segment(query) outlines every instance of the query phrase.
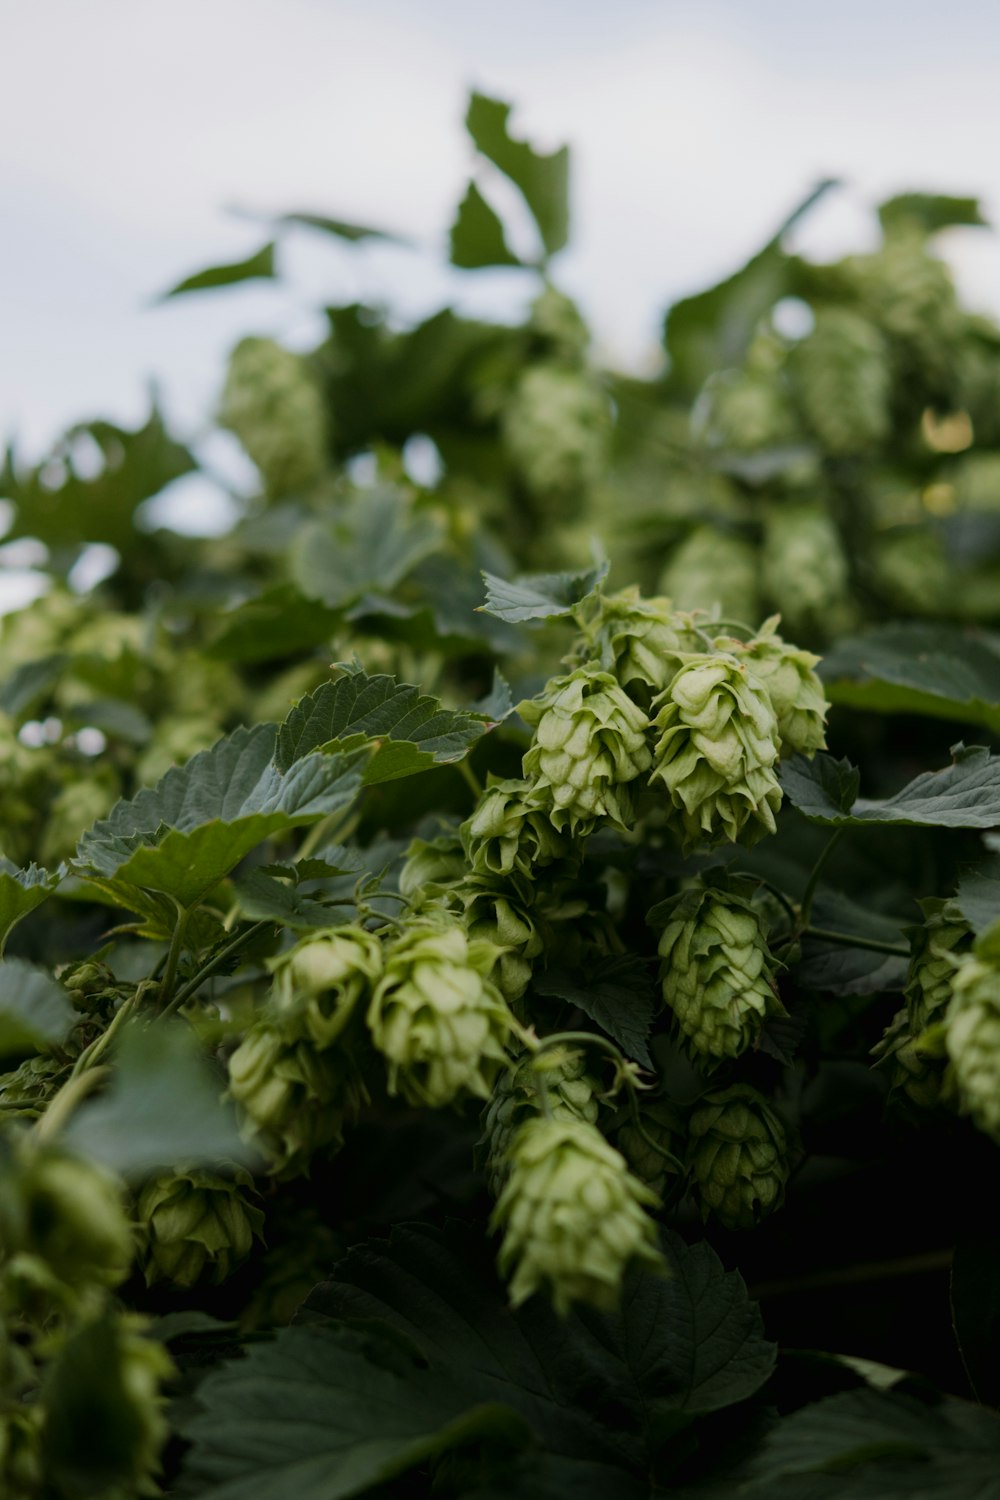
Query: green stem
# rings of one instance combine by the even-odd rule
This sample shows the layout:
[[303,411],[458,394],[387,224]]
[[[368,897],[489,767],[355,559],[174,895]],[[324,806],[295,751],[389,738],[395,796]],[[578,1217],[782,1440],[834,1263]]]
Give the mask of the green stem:
[[477,802],[482,798],[483,788],[477,776],[465,758],[455,763],[456,767],[471,790]]
[[808,926],[802,929],[802,935],[812,937],[819,940],[867,950],[909,958],[910,949],[901,945],[848,933]]
[[262,919],[246,929],[217,951],[209,961],[199,970],[197,974],[180,988],[161,1013],[162,1017],[175,1013],[187,1002],[207,979],[211,977],[230,957],[261,931],[272,924],[268,919]]
[[799,926],[799,914],[785,895],[776,887],[766,880],[755,877],[762,888],[768,890],[782,906],[789,918],[793,931]]
[[178,903],[178,918],[174,930],[160,987],[159,1000],[161,1008],[167,1007],[171,999],[176,981],[178,967],[188,920],[191,909],[182,908]]
[[56,1135],[82,1100],[109,1077],[109,1069],[102,1068],[91,1070],[67,1081],[43,1115],[32,1128],[35,1138],[38,1142],[49,1140]]
[[824,869],[846,830],[845,826],[836,829],[820,854],[809,876],[802,899],[800,910],[800,923],[803,928],[807,928],[810,921],[812,908],[819,881]]
[[135,1013],[142,990],[140,988],[124,1000],[106,1028],[77,1058],[71,1073],[68,1083],[91,1070],[106,1050],[123,1025]]

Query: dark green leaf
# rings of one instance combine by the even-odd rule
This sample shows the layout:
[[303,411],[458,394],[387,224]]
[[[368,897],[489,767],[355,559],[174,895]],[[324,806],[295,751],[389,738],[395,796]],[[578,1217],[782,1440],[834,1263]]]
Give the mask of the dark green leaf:
[[65,1041],[77,1018],[63,987],[44,970],[18,958],[0,960],[0,1058],[20,1057],[47,1051]]
[[995,854],[986,859],[978,866],[963,873],[960,879],[955,899],[965,919],[976,934],[983,933],[1000,918],[1000,855]]
[[494,210],[483,197],[475,183],[470,182],[451,229],[450,239],[452,264],[462,268],[479,268],[489,266],[519,266],[523,264],[507,245],[501,220]]
[[621,1047],[625,1055],[651,1070],[653,1066],[648,1050],[648,1040],[657,1006],[657,989],[647,963],[638,955],[614,955],[602,959],[585,972],[571,972],[554,967],[544,969],[534,980],[534,989],[541,995],[559,998],[578,1007]]
[[915,226],[928,235],[951,226],[987,226],[987,221],[983,216],[979,202],[976,198],[920,193],[903,193],[887,200],[880,205],[878,210],[880,221],[885,229]]
[[951,1271],[950,1291],[953,1325],[963,1361],[973,1393],[979,1401],[994,1407],[1000,1404],[1000,1235],[994,1228],[964,1237],[956,1246]]
[[97,727],[109,737],[120,739],[131,745],[142,746],[148,742],[153,732],[153,726],[147,715],[131,703],[115,698],[109,698],[75,704],[67,716],[74,725]]
[[439,545],[441,538],[441,524],[434,516],[414,508],[405,498],[391,490],[361,494],[349,513],[337,520],[312,522],[298,529],[289,560],[293,580],[303,595],[334,610],[356,600],[370,590],[390,590]]
[[255,279],[273,279],[275,275],[275,246],[272,242],[265,245],[257,252],[244,261],[208,268],[185,278],[162,295],[163,300],[190,292],[215,289]]
[[292,584],[281,584],[243,602],[221,616],[218,628],[208,647],[209,655],[227,660],[246,663],[267,661],[299,655],[331,639],[341,618],[340,613],[304,596]]
[[52,872],[33,864],[24,869],[20,869],[4,856],[0,855],[0,956],[3,952],[9,933],[17,922],[41,904],[58,886],[65,872],[64,867]]
[[24,663],[15,669],[0,687],[0,711],[16,719],[26,710],[48,695],[59,679],[69,658],[64,654],[53,654]]
[[484,571],[487,599],[482,609],[509,623],[518,623],[568,615],[577,604],[597,590],[607,576],[609,565],[605,560],[590,569],[573,572],[525,575],[509,581]]
[[331,926],[344,918],[344,907],[327,904],[300,890],[299,875],[304,880],[316,879],[319,870],[332,876],[340,872],[323,861],[311,861],[312,873],[308,874],[294,866],[280,866],[273,869],[257,869],[235,879],[233,883],[236,896],[243,914],[255,920],[273,920],[297,930]]
[[985,747],[959,745],[952,747],[953,763],[942,770],[920,774],[892,797],[884,799],[859,799],[845,812],[834,796],[844,782],[843,762],[832,772],[827,763],[830,758],[819,754],[812,762],[797,755],[781,767],[781,785],[790,802],[812,821],[833,826],[860,826],[896,824],[966,828],[991,828],[1000,824],[1000,757],[992,756]]
[[[806,987],[839,995],[901,991],[907,974],[908,957],[837,943],[832,943],[810,936],[803,939],[801,960],[795,967],[795,981]],[[826,887],[815,903],[811,919],[816,927],[906,947],[903,931],[909,918],[884,915],[870,905],[856,902],[843,893]]]
[[981,631],[962,630],[952,626],[899,623],[882,626],[836,643],[819,666],[828,698],[835,703],[886,713],[911,713],[976,725],[1000,733],[1000,638]]
[[550,256],[563,248],[567,241],[569,229],[568,177],[569,171],[569,152],[566,146],[548,155],[538,153],[527,143],[513,139],[508,132],[509,105],[473,91],[466,116],[466,126],[478,150],[512,181],[522,194],[536,223],[546,251]]
[[366,239],[375,239],[400,244],[410,243],[405,237],[380,229],[348,222],[322,215],[298,212],[283,214],[273,221],[276,227],[280,228],[286,226],[311,228],[351,242],[356,242]]

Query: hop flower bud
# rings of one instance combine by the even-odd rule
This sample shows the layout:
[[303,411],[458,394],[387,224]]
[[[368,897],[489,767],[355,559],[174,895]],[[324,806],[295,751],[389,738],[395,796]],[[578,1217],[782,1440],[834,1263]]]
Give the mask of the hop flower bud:
[[773,768],[778,758],[778,724],[767,690],[746,665],[730,653],[701,655],[682,666],[661,698],[654,724],[660,735],[656,743],[650,781],[662,780],[669,796],[675,826],[686,850],[703,841],[743,840],[749,844],[776,827],[774,817],[783,796]]
[[664,1000],[673,1012],[681,1032],[693,1052],[711,1058],[737,1057],[754,1043],[766,1016],[785,1013],[776,993],[773,964],[759,914],[749,899],[732,892],[690,889],[676,898],[657,948],[662,958],[661,977]]
[[0,1076],[0,1100],[4,1104],[4,1121],[11,1122],[15,1119],[33,1121],[43,1114],[48,1103],[57,1092],[68,1070],[66,1065],[51,1057],[39,1056],[27,1059],[16,1069]]
[[956,904],[951,901],[929,900],[921,903],[925,916],[924,924],[910,930],[911,954],[904,992],[907,1003],[908,1028],[914,1038],[942,1017],[951,999],[953,981],[956,971],[956,950],[965,944],[970,936],[970,929]]
[[535,728],[534,742],[524,758],[523,771],[534,782],[533,797],[546,808],[555,827],[580,836],[590,832],[601,817],[628,826],[632,813],[626,786],[649,768],[651,759],[645,736],[649,723],[646,714],[632,702],[609,673],[581,667],[568,675],[551,679],[541,697],[518,704],[518,713]]
[[711,447],[734,452],[752,451],[787,446],[798,438],[798,423],[781,374],[764,343],[760,342],[756,350],[752,349],[745,369],[719,371],[709,378],[695,409],[693,424]]
[[524,780],[501,780],[487,787],[473,814],[461,827],[461,836],[467,859],[475,874],[486,877],[520,875],[530,878],[536,869],[568,855],[571,849],[570,840],[556,830],[545,811],[531,798],[532,784]]
[[117,1181],[95,1163],[54,1146],[37,1144],[28,1137],[20,1137],[0,1169],[4,1180],[0,1197],[0,1258],[26,1255],[39,1258],[59,1280],[83,1291],[93,1286],[114,1287],[126,1278],[133,1256],[132,1234]]
[[673,610],[670,599],[660,597],[642,599],[638,588],[634,586],[612,595],[600,595],[594,616],[583,626],[579,650],[582,659],[612,674],[624,689],[645,708],[651,697],[665,689],[682,663],[685,653],[701,651],[704,647],[696,629],[696,616]]
[[524,1056],[515,1066],[501,1072],[483,1118],[484,1133],[480,1143],[486,1150],[484,1167],[491,1197],[498,1198],[509,1175],[512,1146],[517,1132],[525,1122],[536,1117],[547,1107],[547,1113],[557,1120],[581,1120],[596,1126],[599,1112],[596,1081],[587,1074],[585,1054],[579,1049],[553,1046],[535,1055]]
[[489,976],[507,1002],[511,1003],[521,998],[530,982],[534,961],[544,950],[542,935],[531,913],[531,888],[527,881],[514,879],[507,882],[472,876],[455,888],[455,898],[460,903],[465,927],[471,940],[489,942],[496,951],[496,959]]
[[689,1165],[693,1189],[700,1202],[703,1219],[711,1213],[728,1229],[750,1229],[782,1204],[789,1170],[787,1137],[783,1124],[758,1091],[747,1085],[738,1084],[704,1094],[688,1119]]
[[495,1207],[491,1224],[505,1231],[498,1262],[505,1276],[513,1271],[509,1295],[515,1307],[544,1286],[549,1289],[556,1311],[565,1315],[573,1301],[580,1300],[606,1309],[615,1307],[626,1268],[634,1258],[656,1265],[659,1261],[654,1223],[643,1210],[658,1203],[655,1194],[628,1171],[624,1157],[610,1146],[596,1126],[577,1120],[550,1119],[539,1116],[525,1122],[518,1131],[511,1150],[509,1178]]
[[828,707],[822,684],[814,669],[820,659],[812,653],[785,643],[775,631],[776,618],[764,624],[757,637],[738,650],[750,664],[753,674],[766,690],[777,719],[781,755],[798,753],[811,757],[826,746],[824,725]]
[[234,1268],[249,1255],[255,1237],[260,1239],[265,1215],[253,1201],[253,1179],[247,1170],[237,1167],[231,1176],[198,1168],[164,1174],[147,1181],[139,1193],[136,1206],[144,1272],[148,1286],[163,1279],[188,1290],[205,1276],[217,1285],[226,1280]]
[[846,307],[829,307],[818,310],[814,330],[796,346],[791,362],[806,420],[828,453],[837,455],[862,453],[884,441],[890,429],[891,374],[887,342],[877,327],[864,316]]
[[505,1056],[504,1047],[513,1020],[497,987],[488,979],[497,955],[493,943],[469,939],[458,918],[443,912],[438,918],[414,921],[387,949],[384,974],[373,995],[366,1017],[375,1045],[389,1063],[389,1092],[401,1092],[411,1104],[442,1107],[467,1092],[486,1099]]
[[680,1170],[679,1163],[683,1155],[685,1136],[683,1120],[675,1106],[667,1098],[640,1102],[639,1127],[629,1113],[615,1134],[615,1144],[624,1156],[632,1173],[659,1196],[663,1194],[670,1178]]
[[466,873],[466,859],[461,838],[456,830],[452,829],[432,840],[414,839],[407,850],[406,858],[399,877],[400,893],[412,901],[423,899],[434,899],[463,878]]
[[695,527],[673,553],[658,583],[659,591],[670,597],[679,610],[711,609],[718,606],[725,617],[741,620],[754,620],[760,616],[757,549],[745,539],[706,523]]
[[943,1097],[944,1064],[942,1059],[922,1049],[919,1038],[911,1032],[907,1010],[902,1008],[896,1014],[880,1040],[871,1051],[879,1063],[891,1063],[890,1086],[893,1093],[903,1093],[910,1102],[922,1110],[936,1107]]
[[324,470],[326,458],[326,416],[322,396],[303,359],[270,339],[253,337],[243,339],[232,351],[219,416],[220,423],[235,433],[274,495],[282,495],[314,482]]
[[804,504],[773,506],[766,516],[762,556],[762,586],[765,594],[793,630],[818,631],[829,636],[850,622],[848,561],[836,526],[824,506]]
[[570,513],[604,476],[611,422],[608,398],[599,384],[587,373],[555,363],[541,363],[528,367],[520,378],[502,414],[503,443],[514,468],[529,493],[550,510],[563,515]]
[[308,1038],[320,1049],[328,1048],[342,1035],[360,1002],[366,1002],[382,972],[383,962],[382,946],[376,936],[359,927],[341,927],[311,933],[273,963],[274,978],[270,1002],[272,1012],[280,1020],[284,1019],[298,1036]]
[[994,963],[969,954],[961,962],[953,977],[952,996],[946,1015],[945,1043],[949,1059],[951,1080],[956,1087],[963,1110],[969,1114],[978,1128],[1000,1142],[1000,969]]

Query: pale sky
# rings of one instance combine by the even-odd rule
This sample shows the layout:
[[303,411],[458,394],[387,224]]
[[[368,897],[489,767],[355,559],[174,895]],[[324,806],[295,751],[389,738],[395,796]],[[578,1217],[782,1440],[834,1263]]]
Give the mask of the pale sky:
[[[636,366],[652,356],[665,306],[738,265],[820,175],[843,176],[849,187],[827,201],[804,232],[806,247],[835,255],[873,233],[864,205],[909,188],[977,194],[1000,217],[1000,7],[991,0],[940,5],[849,0],[827,7],[796,0],[615,0],[507,0],[503,6],[440,0],[0,0],[0,431],[33,455],[67,423],[93,415],[131,422],[142,414],[152,378],[185,435],[197,435],[216,396],[227,348],[244,332],[272,332],[304,348],[320,331],[315,306],[372,297],[413,318],[448,302],[502,316],[523,306],[528,291],[515,273],[446,273],[441,252],[471,157],[461,124],[470,85],[515,102],[514,127],[545,148],[568,141],[573,148],[573,240],[556,277],[583,302],[607,359]],[[359,252],[303,235],[287,257],[293,281],[154,305],[155,294],[200,266],[243,258],[267,238],[262,228],[226,211],[231,204],[259,211],[308,210],[385,225],[415,236],[417,252],[372,246]],[[1000,312],[1000,239],[985,231],[953,231],[947,245],[972,300]]]

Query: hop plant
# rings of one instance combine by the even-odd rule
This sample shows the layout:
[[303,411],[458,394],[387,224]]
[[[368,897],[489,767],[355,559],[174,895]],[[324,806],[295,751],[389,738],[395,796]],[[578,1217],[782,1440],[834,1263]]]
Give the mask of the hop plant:
[[772,507],[765,520],[762,556],[762,587],[767,597],[793,629],[832,634],[848,622],[849,581],[847,560],[836,525],[824,507],[810,504],[787,504]]
[[467,1093],[486,1099],[505,1058],[504,1048],[513,1020],[498,988],[489,977],[498,954],[493,942],[470,939],[457,916],[443,912],[437,916],[415,920],[386,949],[384,973],[373,994],[366,1016],[373,1041],[388,1063],[390,1093],[401,1092],[410,1103],[437,1108],[448,1104]]
[[655,1194],[628,1171],[624,1156],[612,1148],[597,1127],[582,1120],[533,1117],[520,1126],[510,1149],[510,1174],[494,1210],[491,1226],[504,1232],[498,1263],[504,1275],[511,1275],[510,1298],[515,1307],[545,1286],[558,1313],[565,1314],[574,1300],[609,1309],[616,1304],[626,1267],[635,1259],[652,1265],[659,1264],[655,1227],[645,1210],[658,1202]]
[[752,348],[745,369],[719,372],[710,377],[693,413],[693,424],[712,447],[741,452],[780,447],[795,441],[797,426],[788,393],[770,351],[761,340],[756,349]]
[[692,1052],[714,1060],[738,1056],[754,1043],[767,1016],[785,1013],[776,992],[774,967],[759,912],[747,897],[732,891],[690,889],[675,899],[660,940],[662,994]]
[[956,610],[963,612],[963,601],[955,598],[954,576],[940,537],[927,526],[898,526],[875,539],[872,561],[876,583],[886,599],[901,611],[927,616],[946,615]]
[[232,351],[219,414],[220,424],[234,432],[261,473],[271,494],[283,495],[314,482],[324,470],[326,459],[327,421],[322,396],[304,360],[269,338],[252,337],[243,339]]
[[688,1163],[692,1188],[699,1201],[703,1218],[712,1213],[726,1229],[750,1229],[782,1204],[789,1170],[787,1136],[782,1122],[761,1094],[749,1085],[737,1084],[703,1095],[688,1119],[689,1150]]
[[286,1018],[296,1031],[309,1039],[319,1049],[329,1048],[338,1040],[354,1015],[368,1000],[383,970],[383,950],[377,937],[360,927],[347,926],[318,931],[309,935],[272,964],[273,982],[270,1003],[273,1013],[280,1019]]
[[765,687],[777,720],[781,755],[799,753],[811,757],[826,746],[825,723],[828,705],[821,682],[814,669],[821,658],[784,642],[776,632],[777,621],[775,617],[765,623],[756,637],[744,646],[736,647],[750,664],[753,674]]
[[[474,812],[461,826],[461,838],[467,861],[476,875],[486,877],[506,877],[516,875],[532,878],[535,870],[568,856],[572,847],[571,840],[556,829],[546,812],[532,797],[532,782],[510,779],[494,782],[486,788]],[[409,893],[400,879],[403,894]]]
[[489,976],[509,1004],[522,998],[531,978],[534,962],[544,950],[544,939],[532,913],[532,889],[529,882],[515,877],[508,881],[472,876],[456,887],[454,892],[470,940],[490,942],[496,951],[496,958]]
[[978,1128],[1000,1142],[1000,968],[992,961],[973,955],[963,957],[954,975],[951,1000],[945,1018],[945,1044],[950,1064],[950,1079],[956,1090],[963,1110],[969,1114]]
[[400,893],[415,904],[440,897],[465,876],[467,865],[462,840],[457,831],[450,830],[432,840],[414,839],[409,846],[399,878]]
[[773,768],[779,753],[778,723],[766,688],[745,663],[728,651],[694,657],[679,670],[660,699],[654,724],[658,733],[650,782],[661,781],[668,795],[674,825],[686,850],[703,841],[714,843],[741,838],[749,844],[776,827],[774,817],[783,796]]
[[615,1134],[614,1142],[625,1158],[632,1173],[659,1196],[663,1194],[671,1177],[680,1172],[685,1146],[685,1128],[680,1112],[667,1098],[640,1101],[637,1122],[629,1113]]
[[645,737],[650,720],[629,698],[610,673],[580,667],[568,675],[552,678],[541,697],[519,703],[518,712],[535,731],[532,745],[523,759],[523,773],[532,783],[532,797],[547,810],[556,829],[580,836],[588,834],[602,817],[627,827],[632,816],[628,785],[650,768],[651,758]]
[[943,1060],[921,1046],[919,1036],[915,1037],[911,1030],[907,1010],[903,1008],[897,1012],[880,1040],[871,1051],[879,1064],[891,1063],[891,1088],[894,1093],[902,1093],[909,1101],[920,1109],[932,1109],[942,1100],[944,1076]]
[[0,1161],[0,1262],[20,1255],[38,1259],[58,1281],[85,1295],[90,1289],[116,1286],[126,1278],[133,1256],[132,1234],[118,1181],[94,1163],[54,1145],[41,1145],[25,1134],[13,1141]]
[[0,1493],[8,1500],[33,1500],[42,1492],[43,1478],[41,1447],[41,1408],[36,1404],[30,1406],[26,1404],[17,1409],[0,1412]]
[[817,312],[814,330],[797,346],[791,362],[805,419],[828,453],[838,455],[861,453],[884,442],[890,430],[891,369],[885,337],[870,320],[856,311],[845,307],[823,307]]
[[607,462],[611,420],[609,401],[599,384],[588,373],[553,361],[531,365],[520,377],[502,413],[502,436],[512,465],[530,494],[560,515],[569,515],[603,478]]
[[680,611],[718,606],[724,617],[750,621],[759,617],[759,563],[756,549],[750,542],[730,532],[706,524],[695,527],[674,552],[659,579],[658,588],[665,595],[669,596]]
[[950,1001],[956,968],[956,951],[968,941],[971,930],[954,901],[929,900],[921,903],[925,916],[924,924],[911,930],[911,955],[904,992],[906,998],[908,1027],[912,1036],[917,1037],[931,1025],[941,1019]]
[[612,674],[623,688],[646,709],[652,695],[664,690],[681,664],[684,653],[703,650],[694,615],[673,610],[670,600],[662,597],[642,598],[636,586],[611,595],[601,595],[592,617],[584,623],[579,648],[586,661]]
[[490,1193],[494,1199],[498,1198],[509,1175],[512,1147],[517,1132],[524,1123],[543,1112],[557,1120],[581,1120],[596,1126],[600,1108],[597,1096],[597,1082],[587,1072],[585,1054],[578,1048],[551,1046],[534,1055],[529,1055],[501,1073],[483,1117],[483,1136],[480,1144],[486,1151],[484,1166]]
[[253,1200],[253,1178],[244,1168],[235,1167],[230,1175],[198,1168],[178,1170],[152,1178],[141,1188],[136,1201],[142,1268],[148,1285],[164,1280],[188,1290],[204,1279],[220,1285],[249,1254],[255,1238],[260,1239],[265,1215]]

